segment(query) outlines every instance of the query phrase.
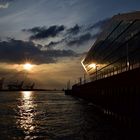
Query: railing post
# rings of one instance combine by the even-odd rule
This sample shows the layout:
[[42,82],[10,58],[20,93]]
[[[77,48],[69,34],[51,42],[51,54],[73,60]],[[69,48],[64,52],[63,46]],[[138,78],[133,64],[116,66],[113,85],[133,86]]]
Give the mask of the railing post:
[[86,74],[84,74],[84,85],[86,82]]
[[98,66],[96,64],[96,80],[98,79],[97,75],[98,77],[97,73],[98,75],[97,71],[98,72],[97,70]]
[[114,74],[114,66],[113,68],[113,76]]

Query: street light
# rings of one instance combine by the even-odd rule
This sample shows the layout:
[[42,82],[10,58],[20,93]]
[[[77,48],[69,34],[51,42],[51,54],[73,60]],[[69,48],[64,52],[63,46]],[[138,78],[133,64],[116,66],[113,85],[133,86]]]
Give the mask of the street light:
[[130,66],[129,59],[129,52],[128,47],[128,43],[127,41],[126,48],[126,56],[127,54],[126,59],[127,70],[129,70],[129,64]]
[[98,66],[97,64],[96,67],[96,80],[97,80],[98,68],[97,70]]
[[89,68],[96,69],[96,63],[92,63],[88,65]]
[[129,41],[134,35],[132,32],[131,35],[130,35],[125,38],[127,43],[126,44],[126,67],[128,71],[130,69],[130,65],[129,54],[129,42],[128,44]]
[[88,67],[95,70],[96,76],[96,81],[97,79],[98,69],[98,65],[95,63],[90,63],[92,64],[88,65]]

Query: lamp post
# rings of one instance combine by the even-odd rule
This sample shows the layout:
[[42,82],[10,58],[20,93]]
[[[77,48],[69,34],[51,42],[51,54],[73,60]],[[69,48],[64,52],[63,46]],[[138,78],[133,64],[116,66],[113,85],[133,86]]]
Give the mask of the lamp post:
[[84,85],[86,82],[86,74],[84,72]]
[[129,69],[129,55],[128,48],[128,44],[127,42],[126,49],[126,56],[127,54],[126,58],[127,68],[128,71]]
[[98,66],[97,63],[95,68],[96,70],[96,81],[98,78],[97,79],[98,71]]
[[131,34],[131,36],[126,37],[126,42],[127,40],[126,47],[126,70],[129,70],[130,68],[129,55],[129,44],[128,43],[131,37],[133,37],[133,34]]
[[[96,78],[97,81],[97,76],[98,72],[97,74],[98,70],[98,65],[96,63],[92,63],[89,65],[88,66],[90,70],[94,70]],[[93,76],[93,78],[94,78],[94,77]]]

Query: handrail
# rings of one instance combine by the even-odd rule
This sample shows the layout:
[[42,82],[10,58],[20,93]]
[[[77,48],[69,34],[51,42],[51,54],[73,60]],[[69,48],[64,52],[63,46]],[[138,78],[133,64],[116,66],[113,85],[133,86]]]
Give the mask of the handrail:
[[101,71],[99,74],[99,72],[95,74],[93,74],[93,77],[89,79],[82,80],[82,81],[74,85],[78,85],[76,86],[81,85],[82,85],[86,83],[87,83],[101,79],[102,79],[112,76],[119,74],[123,72],[129,71],[137,68],[140,68],[140,62],[135,62],[137,63],[134,62],[132,63],[130,63],[129,67],[126,63],[126,65],[121,65],[116,67],[110,68],[112,69],[107,69],[107,71]]

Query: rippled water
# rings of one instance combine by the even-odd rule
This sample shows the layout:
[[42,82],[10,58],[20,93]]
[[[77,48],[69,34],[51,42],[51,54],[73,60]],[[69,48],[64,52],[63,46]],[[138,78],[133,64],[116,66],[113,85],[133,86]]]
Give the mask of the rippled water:
[[81,100],[76,99],[69,96],[65,96],[64,93],[52,92],[0,92],[0,139],[11,140],[30,140],[34,139],[49,140],[118,140],[123,139],[123,140],[128,138],[127,133],[122,129],[118,128],[109,121],[99,112],[97,110],[93,105]]

